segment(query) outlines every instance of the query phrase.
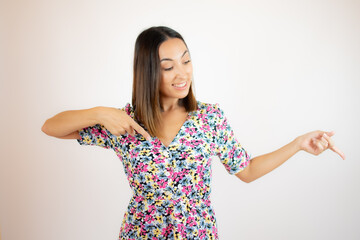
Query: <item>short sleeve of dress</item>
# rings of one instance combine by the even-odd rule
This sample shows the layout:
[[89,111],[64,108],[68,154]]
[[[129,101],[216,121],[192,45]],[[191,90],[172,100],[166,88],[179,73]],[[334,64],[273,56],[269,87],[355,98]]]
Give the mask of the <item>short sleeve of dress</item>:
[[114,148],[116,139],[116,136],[112,135],[103,125],[99,124],[95,124],[95,125],[83,128],[79,130],[78,131],[81,138],[77,140],[80,145],[88,145],[99,146],[103,148],[109,149],[110,148]]
[[224,112],[217,103],[213,105],[214,115],[215,113],[214,119],[215,135],[216,153],[222,163],[230,175],[231,174],[235,174],[243,170],[248,165],[251,158],[251,154],[246,151],[238,141],[235,136],[233,130],[229,124],[227,119],[224,114]]
[[[94,124],[96,125],[86,127],[78,130],[80,137],[77,141],[80,145],[84,145],[99,146],[106,149],[112,149],[116,152],[119,157],[122,157],[126,150],[124,142],[125,135],[115,136],[101,124]],[[125,111],[130,115],[130,105],[128,102],[125,107],[117,109]]]

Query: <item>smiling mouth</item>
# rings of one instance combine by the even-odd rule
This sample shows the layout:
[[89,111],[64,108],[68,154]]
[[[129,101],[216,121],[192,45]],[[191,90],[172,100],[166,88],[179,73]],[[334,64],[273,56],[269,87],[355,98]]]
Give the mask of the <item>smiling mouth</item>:
[[182,88],[186,86],[187,84],[187,82],[183,82],[181,83],[177,84],[173,84],[171,85],[177,88]]

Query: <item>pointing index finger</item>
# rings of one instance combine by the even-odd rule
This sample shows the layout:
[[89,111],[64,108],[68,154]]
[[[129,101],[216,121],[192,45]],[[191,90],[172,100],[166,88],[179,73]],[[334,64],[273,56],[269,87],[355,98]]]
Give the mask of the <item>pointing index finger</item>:
[[334,146],[330,148],[332,149],[330,150],[332,150],[340,155],[343,159],[344,160],[345,160],[345,156],[343,152],[335,146]]
[[140,134],[145,137],[146,140],[149,141],[151,140],[151,138],[150,134],[143,129],[138,123],[133,120],[132,119],[132,123],[131,126]]
[[[336,153],[340,155],[341,158],[342,156],[343,160],[345,160],[345,156],[343,152],[335,146],[333,141],[330,136],[329,137],[326,133],[323,135],[325,139],[329,142],[329,148]],[[335,132],[331,132],[333,136],[333,134]]]

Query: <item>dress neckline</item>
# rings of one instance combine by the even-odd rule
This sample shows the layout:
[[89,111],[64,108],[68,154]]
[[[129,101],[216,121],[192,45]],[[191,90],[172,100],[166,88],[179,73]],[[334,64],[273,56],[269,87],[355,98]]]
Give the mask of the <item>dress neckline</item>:
[[[196,110],[188,112],[187,115],[187,116],[184,122],[175,136],[168,146],[164,146],[166,145],[156,136],[155,136],[151,139],[154,139],[155,141],[159,141],[157,142],[166,149],[167,149],[173,144],[174,144],[185,127],[185,126],[190,119],[191,119],[193,112],[197,112],[199,110],[199,106],[200,102],[198,100],[196,101],[197,105]],[[148,132],[148,130],[142,122],[138,123],[144,130]],[[133,110],[131,105],[129,102],[129,105],[131,108]],[[133,114],[133,112],[131,113]],[[133,116],[135,115],[131,115]]]
[[186,118],[184,122],[175,136],[169,144],[168,146],[164,146],[166,145],[156,136],[154,136],[154,140],[155,138],[161,145],[167,149],[175,142],[176,142],[177,139],[180,134],[183,130],[183,127],[184,129],[187,122],[188,122],[191,117],[191,113],[193,112],[188,112]]

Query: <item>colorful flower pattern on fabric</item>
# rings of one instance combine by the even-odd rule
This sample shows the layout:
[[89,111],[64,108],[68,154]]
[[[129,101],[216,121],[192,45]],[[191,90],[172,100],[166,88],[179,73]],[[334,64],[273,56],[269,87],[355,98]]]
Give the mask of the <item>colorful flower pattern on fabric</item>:
[[[218,104],[210,104],[197,101],[198,105],[197,110],[189,113],[185,122],[169,146],[165,147],[157,137],[153,137],[151,141],[147,141],[140,133],[133,136],[127,134],[119,136],[112,135],[101,123],[78,130],[82,139],[76,139],[80,145],[94,145],[109,149],[113,149],[121,161],[126,175],[133,193],[123,219],[118,239],[218,239],[217,223],[214,210],[211,205],[210,197],[211,189],[211,164],[212,156],[218,156],[221,162],[229,174],[234,174],[243,170],[249,163],[251,156],[240,144],[235,137],[232,129]],[[119,108],[134,119],[134,110],[128,102],[124,108]],[[145,129],[144,124],[138,123]]]

